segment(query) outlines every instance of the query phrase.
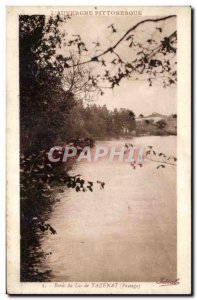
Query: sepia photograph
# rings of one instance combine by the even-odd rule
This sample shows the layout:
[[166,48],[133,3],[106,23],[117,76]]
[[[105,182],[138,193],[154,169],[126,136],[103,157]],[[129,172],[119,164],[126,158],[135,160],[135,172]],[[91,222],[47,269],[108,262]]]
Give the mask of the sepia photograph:
[[[184,73],[183,62],[178,55],[186,55],[181,43],[178,23],[182,14],[189,25],[191,11],[189,7],[182,8],[174,7],[166,9],[137,7],[65,7],[26,10],[8,7],[8,25],[15,24],[14,32],[18,32],[17,39],[7,44],[18,46],[18,54],[15,62],[18,66],[17,93],[14,106],[8,105],[8,114],[11,110],[8,126],[15,130],[16,145],[12,152],[16,152],[18,167],[17,177],[18,187],[15,191],[17,208],[13,213],[16,217],[17,230],[17,277],[21,293],[37,293],[35,284],[39,284],[39,290],[44,289],[41,293],[140,294],[181,293],[189,293],[190,274],[189,269],[189,210],[185,209],[182,219],[188,234],[182,235],[188,250],[186,267],[187,285],[182,287],[183,279],[180,274],[179,261],[183,256],[179,255],[179,245],[178,227],[180,198],[185,194],[185,205],[190,209],[190,199],[183,186],[182,172],[188,176],[184,186],[189,190],[190,180],[190,168],[181,163],[191,161],[184,149],[184,136],[189,145],[190,131],[190,111],[184,109],[185,100],[190,103],[189,93],[185,93],[185,99],[180,98],[179,84],[183,84],[182,75],[189,74],[190,69]],[[12,208],[8,209],[8,229],[15,224],[11,216]],[[8,279],[14,276],[11,259],[8,263]],[[189,82],[183,89],[190,89]],[[8,232],[8,248],[11,236]],[[15,125],[11,123],[16,114]],[[192,46],[187,42],[186,49]],[[188,25],[187,36],[191,29]]]

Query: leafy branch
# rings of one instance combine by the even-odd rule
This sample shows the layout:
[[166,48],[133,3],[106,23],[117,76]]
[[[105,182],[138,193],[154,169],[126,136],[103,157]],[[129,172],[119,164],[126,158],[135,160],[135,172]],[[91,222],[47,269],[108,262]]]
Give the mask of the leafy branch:
[[[164,152],[159,152],[159,153],[154,150],[153,146],[147,146],[147,148],[144,154],[144,160],[146,159],[152,162],[159,163],[156,168],[158,169],[161,168],[165,168],[165,165],[170,165],[177,166],[177,158],[174,156],[169,156],[163,153]],[[134,170],[137,166],[141,167],[143,166],[142,162],[138,163],[139,162],[135,161],[131,163],[130,163]],[[133,145],[131,143],[130,145],[126,147],[133,147]]]
[[[89,63],[93,61],[97,62],[99,61],[98,59],[103,56],[107,54],[107,53],[111,53],[115,52],[113,51],[127,36],[129,34],[142,24],[152,22],[156,23],[162,21],[172,18],[176,17],[176,15],[172,15],[168,16],[156,19],[147,19],[139,22],[128,30],[127,31],[113,46],[105,50],[101,53],[100,54],[89,59],[85,61],[79,63],[79,65],[81,65]],[[170,35],[170,37],[168,39],[172,37]],[[72,67],[74,66],[70,66],[68,67]],[[174,36],[174,33],[173,34]]]

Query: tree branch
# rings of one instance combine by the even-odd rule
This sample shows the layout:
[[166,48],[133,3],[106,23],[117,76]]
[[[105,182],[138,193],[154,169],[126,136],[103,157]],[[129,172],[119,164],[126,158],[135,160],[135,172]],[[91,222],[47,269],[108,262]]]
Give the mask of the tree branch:
[[[98,55],[93,57],[90,59],[80,63],[78,65],[81,65],[89,63],[94,61],[98,61],[98,57],[99,58],[103,56],[108,53],[112,53],[115,48],[122,42],[127,35],[133,31],[139,26],[145,23],[153,22],[155,23],[166,20],[172,18],[176,17],[176,15],[169,15],[171,16],[164,17],[157,19],[147,19],[139,22],[128,30],[113,46],[107,49]],[[74,67],[72,66],[67,67],[69,68]],[[172,37],[174,34],[174,33],[170,36]],[[77,65],[76,65],[73,66],[77,66]]]
[[166,161],[161,161],[152,159],[146,156],[147,159],[154,162],[161,163],[168,164],[176,166],[178,164],[168,162]]

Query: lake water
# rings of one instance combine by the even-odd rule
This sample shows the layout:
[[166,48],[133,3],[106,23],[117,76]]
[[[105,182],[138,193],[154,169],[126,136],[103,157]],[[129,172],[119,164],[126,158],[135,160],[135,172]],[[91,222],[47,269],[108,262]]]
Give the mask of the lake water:
[[[48,222],[56,229],[57,235],[45,234],[41,241],[42,251],[53,253],[45,259],[40,267],[42,271],[51,270],[50,281],[157,281],[163,277],[170,279],[176,279],[176,249],[176,166],[168,165],[164,168],[155,169],[158,164],[150,161],[145,162],[142,168],[138,167],[134,170],[129,163],[104,160],[96,163],[90,163],[85,161],[74,164],[71,174],[81,174],[83,178],[93,181],[101,180],[105,182],[105,189],[101,190],[97,184],[92,192],[78,192],[66,188],[64,193],[56,196],[62,200],[55,206]],[[176,156],[176,137],[171,135],[166,137],[141,137],[130,140],[98,141],[98,145],[118,145],[131,142],[136,145],[153,145],[155,150]]]

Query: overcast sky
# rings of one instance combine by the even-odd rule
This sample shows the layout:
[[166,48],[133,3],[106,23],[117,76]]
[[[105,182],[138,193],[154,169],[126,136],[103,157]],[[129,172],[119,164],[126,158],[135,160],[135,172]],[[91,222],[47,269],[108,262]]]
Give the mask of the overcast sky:
[[[176,86],[172,86],[164,89],[160,84],[156,83],[150,87],[147,81],[140,81],[123,79],[120,83],[120,86],[115,88],[113,90],[105,90],[105,94],[97,99],[96,104],[101,105],[106,104],[109,109],[118,108],[128,108],[134,111],[136,115],[142,114],[147,115],[156,112],[164,114],[177,113],[176,102]],[[138,22],[146,18],[145,17],[129,16],[119,16],[113,17],[99,16],[76,16],[71,18],[65,26],[65,28],[68,33],[68,38],[75,34],[80,34],[81,38],[86,44],[89,51],[84,59],[86,60],[87,58],[100,53],[96,51],[95,45],[93,42],[97,41],[101,44],[100,48],[102,51],[112,45],[131,27]],[[156,39],[160,31],[153,29],[154,24],[146,24],[146,26],[142,26],[138,28],[135,34],[138,39],[147,39],[150,35],[150,31],[152,38]],[[158,25],[163,28],[162,36],[169,35],[176,29],[176,21],[173,19],[160,22]],[[128,57],[131,55],[130,48],[122,44],[118,50],[124,56]],[[111,29],[107,26],[113,23],[118,32],[111,35]],[[99,63],[94,63],[97,68]]]
[[149,87],[147,82],[137,82],[124,80],[120,86],[115,88],[113,92],[108,90],[105,95],[99,98],[96,102],[101,105],[106,104],[108,108],[112,109],[115,108],[128,108],[134,111],[136,115],[142,114],[147,115],[151,114],[153,112],[157,112],[163,114],[169,114],[177,112],[176,105],[176,88],[169,87],[165,89],[160,86],[155,86]]

